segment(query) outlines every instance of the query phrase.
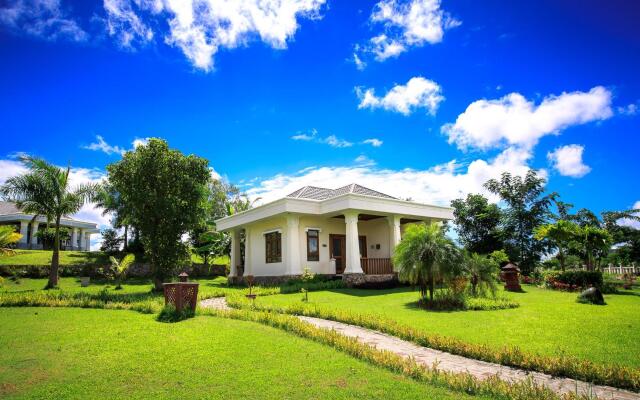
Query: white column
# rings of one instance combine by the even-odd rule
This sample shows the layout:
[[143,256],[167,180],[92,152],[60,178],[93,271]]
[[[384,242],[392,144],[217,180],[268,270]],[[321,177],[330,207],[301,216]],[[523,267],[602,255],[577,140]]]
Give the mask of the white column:
[[19,241],[19,243],[23,244],[27,244],[28,243],[27,239],[28,233],[28,225],[29,225],[27,221],[20,221],[20,233],[22,236]]
[[252,275],[253,271],[252,258],[252,246],[253,244],[251,238],[251,232],[250,228],[245,228],[245,262],[243,276]]
[[345,212],[346,234],[346,267],[344,273],[363,273],[361,266],[359,245],[358,222],[358,212]]
[[85,234],[84,229],[79,229],[80,241],[79,246],[79,250],[81,250],[85,248]]
[[79,249],[78,242],[78,228],[73,228],[72,233],[71,239],[72,247],[73,250]]
[[300,257],[299,234],[299,215],[287,215],[286,220],[287,220],[286,239],[286,267],[289,275],[302,275],[302,269]]
[[39,226],[39,222],[38,221],[34,221],[31,225],[31,232],[30,243],[33,249],[36,245],[37,247],[37,239],[36,235],[38,231]]
[[401,220],[400,216],[393,215],[388,217],[388,221],[390,229],[389,235],[390,241],[390,249],[389,254],[390,258],[394,256],[395,247],[400,243],[401,237],[400,220]]
[[236,229],[231,232],[231,251],[230,268],[230,272],[229,276],[236,277],[238,272],[237,267],[241,262],[240,239],[240,229]]
[[91,233],[85,233],[85,242],[84,251],[90,251],[90,241]]

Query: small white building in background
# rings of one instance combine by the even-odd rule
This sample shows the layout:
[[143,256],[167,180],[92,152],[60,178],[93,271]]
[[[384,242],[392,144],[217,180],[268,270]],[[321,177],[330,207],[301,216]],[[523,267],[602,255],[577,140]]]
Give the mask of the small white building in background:
[[[23,213],[18,208],[14,202],[0,201],[0,225],[14,225],[22,237],[17,247],[21,249],[42,249],[42,244],[36,235],[38,230],[46,228],[47,223],[46,218],[41,216],[32,222],[33,215]],[[69,229],[71,233],[71,238],[61,243],[61,250],[90,251],[90,241],[91,235],[99,232],[97,224],[90,222],[82,221],[67,217],[61,218],[61,226]]]
[[[442,222],[453,218],[452,208],[423,204],[399,199],[356,184],[351,184],[334,190],[309,186],[304,187],[279,200],[216,221],[217,230],[231,233],[232,247],[230,278],[252,275],[259,281],[275,281],[301,275],[306,267],[316,274],[331,275],[363,274],[368,275],[386,275],[393,274],[391,258],[407,224],[423,222]],[[241,238],[244,238],[244,266],[241,257]]]

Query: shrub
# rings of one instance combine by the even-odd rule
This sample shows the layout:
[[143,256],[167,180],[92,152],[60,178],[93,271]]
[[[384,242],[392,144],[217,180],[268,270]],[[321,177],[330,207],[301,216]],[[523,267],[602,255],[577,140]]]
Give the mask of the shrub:
[[549,288],[561,290],[573,291],[590,287],[592,286],[600,288],[603,284],[603,277],[601,272],[597,271],[573,270],[568,270],[566,271],[545,271],[544,276],[544,284]]
[[443,289],[435,292],[433,300],[431,300],[425,297],[420,299],[418,303],[419,306],[426,309],[438,311],[463,310],[465,309],[465,297],[462,291],[458,292],[453,289]]
[[165,305],[158,315],[156,319],[158,322],[173,323],[178,322],[186,319],[194,317],[195,313],[191,308],[183,308],[180,312],[173,305],[169,304],[170,305]]

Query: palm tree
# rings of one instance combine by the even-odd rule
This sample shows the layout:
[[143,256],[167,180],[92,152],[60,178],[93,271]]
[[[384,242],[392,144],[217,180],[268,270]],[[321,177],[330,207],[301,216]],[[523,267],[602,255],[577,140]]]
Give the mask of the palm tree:
[[464,272],[469,278],[473,296],[477,296],[479,292],[478,289],[483,291],[488,289],[494,295],[497,289],[496,282],[498,267],[497,263],[492,259],[476,253],[467,253],[464,258],[463,267]]
[[547,224],[539,226],[534,229],[534,237],[538,240],[549,240],[558,250],[557,257],[562,271],[565,270],[566,253],[570,242],[576,238],[579,235],[580,227],[576,224],[572,222],[564,220],[559,220],[552,224]]
[[9,200],[16,202],[17,207],[27,214],[34,214],[34,218],[44,216],[49,224],[53,222],[54,226],[54,241],[49,280],[46,288],[57,287],[58,279],[60,236],[60,222],[63,216],[71,215],[79,211],[82,206],[93,199],[98,189],[98,184],[83,184],[71,189],[69,180],[70,166],[65,169],[53,165],[40,158],[27,156],[20,159],[30,171],[25,174],[9,178],[0,189],[0,194]]
[[13,249],[8,246],[18,242],[22,236],[21,234],[16,232],[13,226],[7,225],[5,226],[0,226],[0,255],[10,255],[14,253]]
[[128,240],[129,222],[124,204],[120,195],[111,185],[105,184],[100,189],[95,198],[96,204],[95,206],[103,209],[102,215],[105,216],[109,214],[113,216],[111,221],[114,228],[124,228],[123,247],[123,251],[127,252]]
[[135,254],[128,254],[119,261],[113,256],[110,256],[111,267],[116,279],[117,284],[116,285],[115,290],[119,290],[122,289],[121,283],[127,271],[130,266],[135,260]]
[[421,296],[424,300],[428,289],[430,301],[433,301],[435,279],[453,276],[459,271],[460,263],[460,253],[453,241],[446,237],[440,227],[435,224],[415,224],[407,227],[400,243],[396,247],[393,259],[393,264],[398,270],[400,280],[419,286]]

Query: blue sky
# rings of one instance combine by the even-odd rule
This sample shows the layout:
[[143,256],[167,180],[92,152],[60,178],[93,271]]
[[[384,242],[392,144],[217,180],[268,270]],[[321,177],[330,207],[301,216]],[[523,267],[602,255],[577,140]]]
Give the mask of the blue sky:
[[[161,136],[177,149],[206,157],[217,173],[267,201],[307,184],[335,187],[354,181],[392,195],[441,204],[481,188],[482,182],[505,171],[522,174],[529,168],[541,169],[550,189],[560,192],[564,200],[593,210],[628,209],[640,200],[637,173],[640,168],[640,76],[640,3],[624,1],[459,1],[411,0],[353,1],[317,0],[260,2],[231,2],[215,0],[106,0],[102,1],[12,0],[0,2],[0,120],[3,139],[0,143],[0,181],[21,171],[14,155],[21,152],[37,155],[61,165],[72,164],[77,181],[101,179],[105,166],[114,161],[138,139]],[[84,216],[104,222],[96,211],[84,210]]]

